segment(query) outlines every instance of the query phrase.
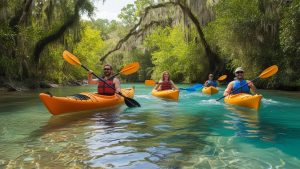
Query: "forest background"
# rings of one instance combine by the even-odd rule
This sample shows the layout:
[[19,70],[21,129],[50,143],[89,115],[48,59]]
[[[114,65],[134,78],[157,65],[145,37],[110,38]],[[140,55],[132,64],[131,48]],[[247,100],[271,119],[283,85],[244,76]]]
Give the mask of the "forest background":
[[[261,88],[293,90],[300,90],[300,0],[169,0],[138,0],[124,7],[119,15],[119,20],[93,19],[93,15],[95,11],[95,0],[0,0],[0,87],[7,86],[23,85],[29,88],[46,87],[53,83],[64,85],[70,85],[87,78],[86,71],[71,66],[62,59],[62,52],[67,49],[79,58],[82,63],[99,74],[102,74],[102,65],[106,63],[112,64],[116,72],[128,63],[139,61],[141,65],[139,72],[129,76],[121,77],[123,82],[142,82],[147,79],[159,80],[162,71],[168,70],[176,83],[202,83],[210,72],[219,75],[225,74],[229,75],[228,81],[233,79],[233,70],[240,65],[244,68],[248,79],[255,78],[264,69],[274,64],[278,65],[280,70],[276,76],[264,81],[258,81],[257,85]],[[83,15],[89,16],[91,20],[82,20]]]

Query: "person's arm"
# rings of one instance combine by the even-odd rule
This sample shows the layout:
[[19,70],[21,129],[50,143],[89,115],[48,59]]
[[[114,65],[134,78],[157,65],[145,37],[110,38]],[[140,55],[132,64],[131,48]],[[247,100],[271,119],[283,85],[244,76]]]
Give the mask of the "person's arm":
[[204,84],[205,87],[208,87],[208,82],[207,80]]
[[249,81],[247,81],[249,87],[250,87],[252,94],[258,94],[257,91],[256,87],[254,86],[253,82]]
[[170,81],[172,85],[172,89],[178,90],[178,88],[171,79]]
[[92,78],[93,74],[92,76],[93,71],[91,70],[89,70],[88,75],[88,84],[98,84],[99,80],[98,79],[94,79]]
[[226,96],[228,96],[231,92],[233,86],[233,82],[230,82],[225,90],[223,95]]
[[121,87],[119,79],[115,78],[114,77],[113,83],[114,81],[116,91],[114,92],[118,93],[121,92]]
[[161,85],[161,81],[159,81],[154,88],[156,90],[162,90],[160,89]]

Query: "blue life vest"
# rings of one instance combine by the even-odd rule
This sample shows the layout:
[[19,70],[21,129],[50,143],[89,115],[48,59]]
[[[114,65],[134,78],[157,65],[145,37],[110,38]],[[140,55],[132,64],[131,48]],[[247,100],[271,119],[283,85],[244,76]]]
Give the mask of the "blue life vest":
[[[246,80],[238,81],[240,80],[235,80],[233,83],[232,94],[245,93],[250,93],[250,88],[247,84],[246,86],[247,82]],[[245,85],[244,87],[240,88],[241,86]],[[235,91],[236,90],[238,91]],[[236,92],[233,92],[234,91]]]
[[207,85],[208,87],[211,86],[217,87],[217,82],[212,80],[207,80]]

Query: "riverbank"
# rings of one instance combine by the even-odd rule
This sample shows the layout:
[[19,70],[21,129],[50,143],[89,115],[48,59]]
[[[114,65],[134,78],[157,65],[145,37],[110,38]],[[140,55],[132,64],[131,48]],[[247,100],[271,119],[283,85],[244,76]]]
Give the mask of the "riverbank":
[[0,91],[14,92],[15,91],[19,92],[33,90],[39,89],[56,88],[67,86],[82,86],[87,84],[87,80],[81,80],[76,81],[73,81],[67,82],[63,84],[60,84],[52,82],[44,82],[46,81],[34,83],[30,82],[24,82],[12,81],[8,82],[0,81]]

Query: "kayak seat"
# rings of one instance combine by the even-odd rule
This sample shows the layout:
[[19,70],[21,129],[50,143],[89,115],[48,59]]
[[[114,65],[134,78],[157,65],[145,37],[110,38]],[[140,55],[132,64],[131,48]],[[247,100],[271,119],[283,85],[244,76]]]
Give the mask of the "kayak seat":
[[91,99],[91,98],[85,95],[81,94],[75,94],[70,96],[76,99],[83,100],[87,100]]

